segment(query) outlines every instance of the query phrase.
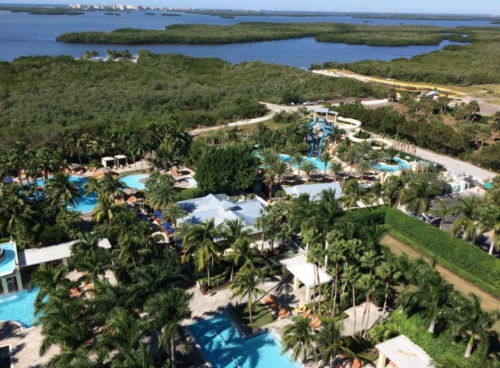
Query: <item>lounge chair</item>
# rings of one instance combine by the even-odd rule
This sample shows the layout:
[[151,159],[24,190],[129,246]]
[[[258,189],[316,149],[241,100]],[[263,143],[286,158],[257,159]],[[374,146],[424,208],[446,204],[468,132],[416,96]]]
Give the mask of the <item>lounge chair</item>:
[[274,311],[279,311],[277,310],[281,309],[281,303],[277,301],[275,303],[271,305],[271,309]]
[[351,364],[351,368],[360,368],[364,365],[364,361],[357,359],[355,359]]
[[283,319],[287,317],[291,314],[291,312],[285,309],[281,309],[278,314],[279,319]]
[[262,302],[265,304],[271,304],[275,302],[276,301],[276,297],[275,296],[270,294],[266,298],[262,299]]
[[317,317],[316,317],[309,323],[312,328],[315,329],[319,328],[321,325],[321,320]]
[[306,318],[308,318],[309,317],[311,313],[310,309],[307,309],[302,315],[301,313],[301,317]]
[[72,288],[69,290],[69,294],[70,298],[75,298],[80,296],[81,294],[78,289],[79,288]]

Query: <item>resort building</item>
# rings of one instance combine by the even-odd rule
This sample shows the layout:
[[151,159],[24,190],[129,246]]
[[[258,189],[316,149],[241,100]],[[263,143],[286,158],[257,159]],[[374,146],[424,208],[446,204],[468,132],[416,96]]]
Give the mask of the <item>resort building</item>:
[[216,195],[210,194],[205,197],[182,201],[178,202],[178,205],[188,212],[188,216],[178,219],[179,223],[188,222],[194,224],[198,224],[210,219],[214,219],[217,226],[227,220],[241,219],[245,225],[245,229],[248,229],[252,235],[252,240],[256,241],[262,239],[262,232],[254,226],[256,219],[260,216],[261,212],[267,205],[265,201],[258,197],[249,200],[235,201],[231,199],[225,194],[218,194]]
[[337,121],[339,113],[335,111],[330,110],[327,108],[314,108],[316,109],[310,111],[310,115],[309,116],[313,121],[316,117],[318,121],[323,121],[324,117],[326,119],[326,123],[335,124],[337,123]]
[[[46,247],[23,250],[17,250],[17,246],[15,242],[11,242],[0,245],[0,294],[4,294],[16,292],[24,289],[30,279],[30,274],[36,270],[41,264],[48,264],[56,266],[62,263],[67,264],[68,260],[71,255],[71,246],[79,241],[73,241],[65,243]],[[99,246],[105,249],[111,249],[111,245],[108,239],[104,238],[99,241]]]
[[307,184],[287,187],[283,188],[286,194],[293,197],[297,197],[303,194],[308,194],[311,201],[316,201],[320,199],[321,194],[323,190],[327,190],[332,189],[335,193],[335,199],[339,199],[343,195],[341,185],[337,182],[332,183]]

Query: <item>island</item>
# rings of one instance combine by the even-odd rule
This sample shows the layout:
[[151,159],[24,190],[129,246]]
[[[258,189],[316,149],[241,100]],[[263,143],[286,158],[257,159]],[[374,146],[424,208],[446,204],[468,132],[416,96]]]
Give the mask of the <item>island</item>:
[[35,7],[13,6],[0,6],[0,11],[9,11],[13,13],[26,13],[34,15],[71,15],[73,16],[78,15],[82,15],[85,13],[80,11],[76,11],[66,7]]
[[466,42],[467,40],[463,33],[452,28],[441,28],[426,26],[377,26],[334,23],[278,23],[248,22],[225,26],[197,24],[176,24],[167,26],[164,30],[152,30],[128,28],[120,29],[108,33],[100,32],[67,33],[56,38],[58,42],[79,43],[129,44],[223,44],[279,40],[308,37],[315,37],[316,41],[353,44],[362,44],[372,46],[438,45],[444,40],[459,42]]

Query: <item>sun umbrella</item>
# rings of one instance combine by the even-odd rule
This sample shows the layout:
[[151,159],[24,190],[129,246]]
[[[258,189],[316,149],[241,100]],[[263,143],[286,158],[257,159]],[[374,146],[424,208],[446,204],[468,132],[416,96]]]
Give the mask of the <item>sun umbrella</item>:
[[170,222],[166,222],[164,223],[165,227],[172,227],[172,223]]
[[162,217],[162,211],[157,210],[157,211],[154,212],[155,217],[159,219],[163,218]]
[[168,232],[166,233],[174,233],[175,231],[176,230],[172,228],[168,228],[166,231]]

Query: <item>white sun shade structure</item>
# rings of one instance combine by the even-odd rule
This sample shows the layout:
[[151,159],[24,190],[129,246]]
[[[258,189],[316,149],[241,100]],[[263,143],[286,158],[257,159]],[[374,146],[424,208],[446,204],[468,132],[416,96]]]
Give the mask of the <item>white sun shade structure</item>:
[[[284,276],[286,277],[290,272],[294,277],[294,285],[293,283],[294,291],[298,289],[301,282],[306,288],[306,301],[311,301],[311,290],[317,283],[317,277],[314,265],[307,262],[307,256],[302,254],[295,257],[279,261],[284,268]],[[329,275],[320,268],[318,268],[319,280],[319,284],[329,283],[332,279]]]
[[377,368],[387,368],[387,360],[390,360],[390,367],[399,368],[435,368],[432,364],[431,359],[427,353],[421,348],[404,335],[400,335],[400,336],[376,345],[379,352],[379,356]]

